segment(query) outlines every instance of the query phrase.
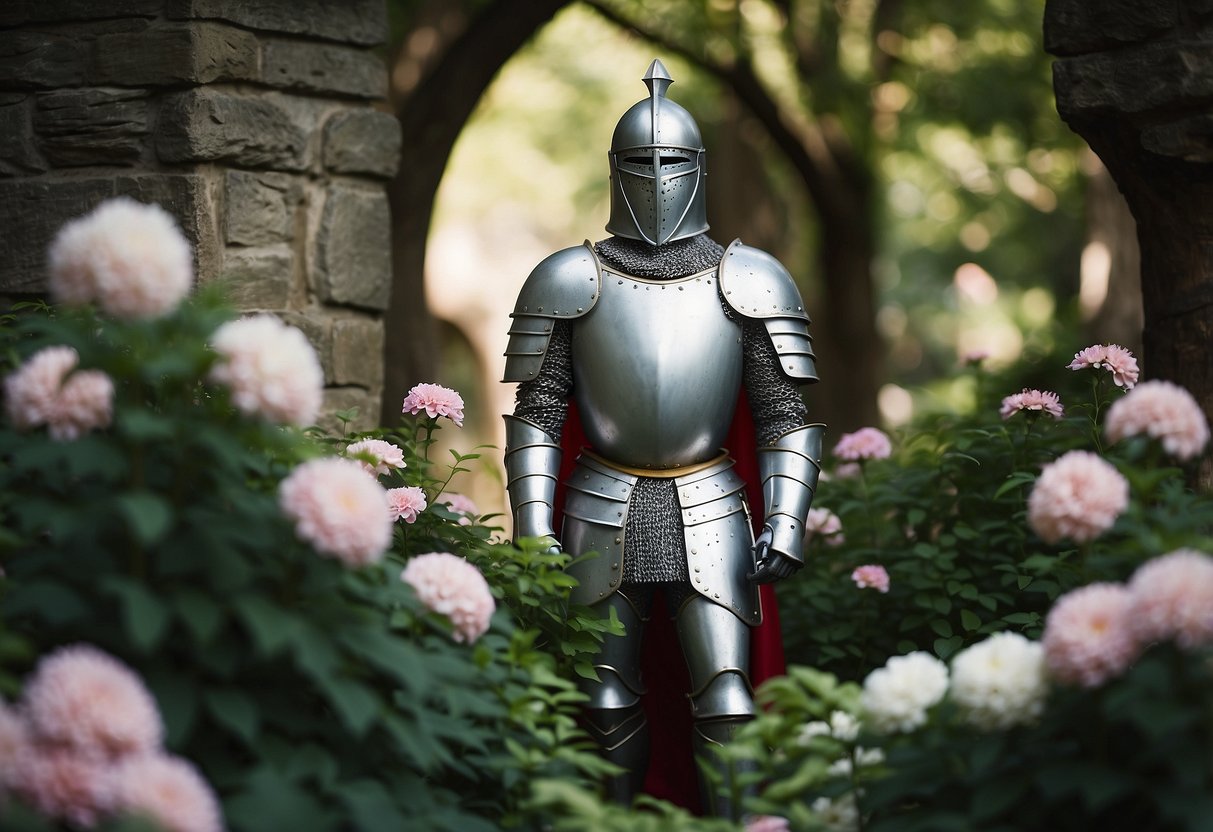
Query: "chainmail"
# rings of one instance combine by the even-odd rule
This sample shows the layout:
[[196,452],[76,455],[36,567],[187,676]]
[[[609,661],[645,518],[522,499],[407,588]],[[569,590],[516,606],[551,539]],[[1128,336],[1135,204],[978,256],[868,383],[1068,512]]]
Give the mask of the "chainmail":
[[[684,534],[673,478],[639,478],[630,498],[625,534],[624,583],[689,582]],[[744,378],[760,446],[773,444],[783,433],[806,424],[807,410],[796,387],[780,370],[778,358],[761,322],[742,318],[721,301],[726,316],[743,324]],[[626,238],[612,237],[594,244],[595,252],[605,264],[632,276],[660,280],[675,279],[718,266],[725,249],[705,235],[657,247]],[[556,319],[539,374],[532,380],[518,384],[515,414],[534,422],[559,441],[573,390],[570,322]]]

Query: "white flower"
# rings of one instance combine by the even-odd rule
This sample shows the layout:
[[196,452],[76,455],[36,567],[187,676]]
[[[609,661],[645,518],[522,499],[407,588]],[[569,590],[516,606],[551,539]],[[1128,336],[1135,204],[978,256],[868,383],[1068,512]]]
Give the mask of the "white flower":
[[210,380],[230,389],[234,405],[245,414],[263,416],[271,421],[305,427],[314,421],[322,403],[323,373],[314,349],[302,332],[269,315],[257,315],[225,323],[211,337],[211,346],[220,357],[210,372]]
[[926,711],[940,701],[946,693],[948,682],[948,668],[938,659],[922,651],[917,651],[906,655],[891,658],[885,666],[870,673],[864,682],[861,700],[866,722],[873,730],[884,733],[908,732],[924,724],[927,718]]
[[1042,712],[1048,688],[1043,646],[1016,633],[1002,631],[958,653],[952,660],[952,678],[951,697],[958,705],[969,723],[984,730],[1001,730],[1034,721]]
[[830,832],[852,832],[859,829],[859,811],[853,791],[835,799],[824,797],[818,797],[811,805],[811,809]]

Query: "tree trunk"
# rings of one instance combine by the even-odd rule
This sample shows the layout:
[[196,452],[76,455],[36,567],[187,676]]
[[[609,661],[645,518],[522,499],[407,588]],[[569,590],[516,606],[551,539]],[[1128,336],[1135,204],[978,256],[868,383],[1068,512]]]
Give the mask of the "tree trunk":
[[397,102],[396,112],[402,127],[402,163],[398,174],[388,187],[394,227],[392,242],[393,283],[385,334],[385,374],[381,422],[387,426],[398,422],[400,402],[413,384],[434,379],[438,364],[437,330],[425,302],[424,268],[428,235],[437,192],[454,144],[487,87],[507,60],[570,0],[499,0],[485,7],[446,47],[414,86]]

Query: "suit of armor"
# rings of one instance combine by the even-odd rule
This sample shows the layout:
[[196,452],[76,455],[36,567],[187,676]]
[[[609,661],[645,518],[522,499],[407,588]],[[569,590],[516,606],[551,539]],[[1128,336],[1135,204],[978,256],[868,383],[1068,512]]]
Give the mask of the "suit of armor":
[[[774,257],[736,241],[725,249],[706,236],[704,149],[697,125],[686,110],[664,97],[670,78],[658,60],[644,77],[651,93],[622,116],[612,140],[612,207],[607,240],[559,251],[537,265],[522,289],[512,316],[505,382],[519,382],[516,411],[507,417],[506,469],[516,536],[550,537],[571,554],[598,553],[569,567],[578,583],[571,600],[618,613],[627,636],[608,640],[596,665],[600,681],[583,683],[590,700],[586,724],[609,758],[628,771],[609,785],[612,797],[628,803],[642,784],[648,751],[639,666],[641,640],[656,587],[664,589],[691,677],[690,699],[698,748],[726,741],[753,713],[747,629],[762,620],[756,583],[783,579],[802,565],[804,524],[817,482],[823,426],[808,424],[798,385],[817,380],[807,316],[792,278]],[[753,409],[764,497],[762,532],[755,543],[742,481],[724,444],[743,387]],[[566,487],[562,529],[554,529],[553,506],[561,455],[560,439],[571,399],[576,401],[589,446],[581,451]],[[709,808],[720,814],[734,813],[726,797],[706,793]]]

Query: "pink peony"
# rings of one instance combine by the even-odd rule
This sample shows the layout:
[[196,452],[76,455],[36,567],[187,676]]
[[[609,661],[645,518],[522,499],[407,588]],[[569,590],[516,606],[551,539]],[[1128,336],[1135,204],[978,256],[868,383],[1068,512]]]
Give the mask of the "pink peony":
[[1128,505],[1129,491],[1128,481],[1112,465],[1093,453],[1082,451],[1070,451],[1043,469],[1028,499],[1028,521],[1033,530],[1046,542],[1053,543],[1065,538],[1081,543],[1090,541],[1109,529]]
[[790,828],[789,821],[785,818],[777,816],[762,815],[748,817],[744,824],[744,832],[789,832]]
[[844,434],[836,445],[833,454],[841,460],[854,461],[872,459],[883,459],[889,457],[891,453],[891,443],[889,437],[881,430],[871,427],[865,427],[853,433]]
[[1146,435],[1160,441],[1166,453],[1180,460],[1189,460],[1201,454],[1210,439],[1209,423],[1199,405],[1186,389],[1169,381],[1153,380],[1142,384],[1112,405],[1108,411],[1105,426],[1106,434],[1111,441],[1117,442],[1131,436]]
[[1139,655],[1139,644],[1129,621],[1133,603],[1131,592],[1124,585],[1108,583],[1094,583],[1069,592],[1058,599],[1048,614],[1042,639],[1047,667],[1054,678],[1066,684],[1094,687],[1124,672]]
[[459,525],[470,525],[479,514],[479,509],[471,499],[464,495],[457,493],[442,493],[436,499],[436,503],[446,504],[452,512],[463,515],[459,521]]
[[41,660],[25,689],[24,702],[32,734],[36,741],[56,744],[87,753],[112,756],[149,751],[158,747],[163,737],[163,727],[155,700],[137,675],[113,657],[89,645],[78,644],[60,648]]
[[1131,390],[1139,379],[1139,368],[1136,359],[1130,351],[1118,345],[1093,345],[1076,353],[1074,359],[1067,367],[1073,370],[1079,370],[1088,368],[1105,369],[1112,373],[1114,384]]
[[454,625],[454,641],[472,643],[486,631],[495,608],[495,603],[488,585],[480,571],[465,560],[449,553],[431,553],[419,555],[411,559],[401,575],[401,579],[412,586],[421,602],[431,611],[447,616]]
[[13,426],[20,430],[27,430],[46,424],[54,411],[65,378],[75,367],[80,359],[73,348],[65,346],[52,346],[40,350],[28,358],[20,367],[3,379],[7,413]]
[[827,545],[836,546],[845,542],[845,537],[842,532],[842,526],[840,518],[833,512],[825,508],[811,508],[806,516],[805,529],[808,540],[817,535],[821,537]]
[[114,389],[113,381],[104,372],[97,370],[84,370],[73,373],[64,383],[48,417],[48,428],[50,437],[57,440],[74,440],[91,431],[108,427],[112,421]]
[[361,566],[379,561],[391,542],[392,526],[386,493],[374,478],[355,461],[334,457],[309,461],[298,466],[279,486],[279,506],[294,523],[296,534],[322,554],[334,557],[349,566]]
[[115,809],[126,814],[145,817],[167,832],[221,832],[224,826],[221,811],[214,793],[192,764],[182,759],[162,754],[152,754],[129,758],[116,770],[114,780]]
[[393,469],[403,469],[407,467],[403,457],[403,452],[401,448],[387,441],[375,439],[366,439],[348,445],[345,451],[347,457],[355,459],[370,473],[377,477],[387,473]]
[[437,384],[422,383],[412,387],[403,402],[402,412],[415,415],[423,411],[431,418],[445,416],[449,418],[458,426],[462,426],[464,415],[463,410],[464,402],[459,393],[451,389]]
[[1050,414],[1056,419],[1061,419],[1063,414],[1063,407],[1057,394],[1049,391],[1042,391],[1034,389],[1025,388],[1022,392],[1005,397],[1002,401],[1000,411],[1002,419],[1007,420],[1018,411],[1042,412]]
[[393,523],[402,519],[408,524],[414,523],[421,512],[427,508],[427,501],[423,490],[419,487],[402,487],[388,490],[387,495],[389,510],[389,515]]
[[114,785],[110,764],[103,758],[64,747],[39,747],[31,750],[14,770],[10,785],[11,793],[43,815],[83,828],[90,828],[113,809]]
[[69,305],[81,305],[96,301],[106,313],[121,319],[141,319],[161,317],[173,311],[189,292],[193,280],[192,251],[172,216],[156,205],[145,205],[123,196],[103,203],[90,213],[66,224],[58,233],[49,249],[49,287],[55,299]]
[[888,592],[890,587],[890,578],[886,569],[880,565],[863,565],[858,567],[852,572],[851,577],[859,589],[872,588],[883,594]]
[[1193,549],[1180,549],[1147,562],[1136,570],[1129,584],[1132,601],[1129,624],[1143,645],[1173,638],[1183,648],[1190,649],[1213,644],[1213,557]]
[[269,315],[257,315],[225,323],[212,336],[211,345],[220,358],[209,374],[210,381],[230,388],[235,406],[245,414],[263,416],[274,422],[305,426],[313,423],[321,406],[324,377],[314,349],[302,332]]

